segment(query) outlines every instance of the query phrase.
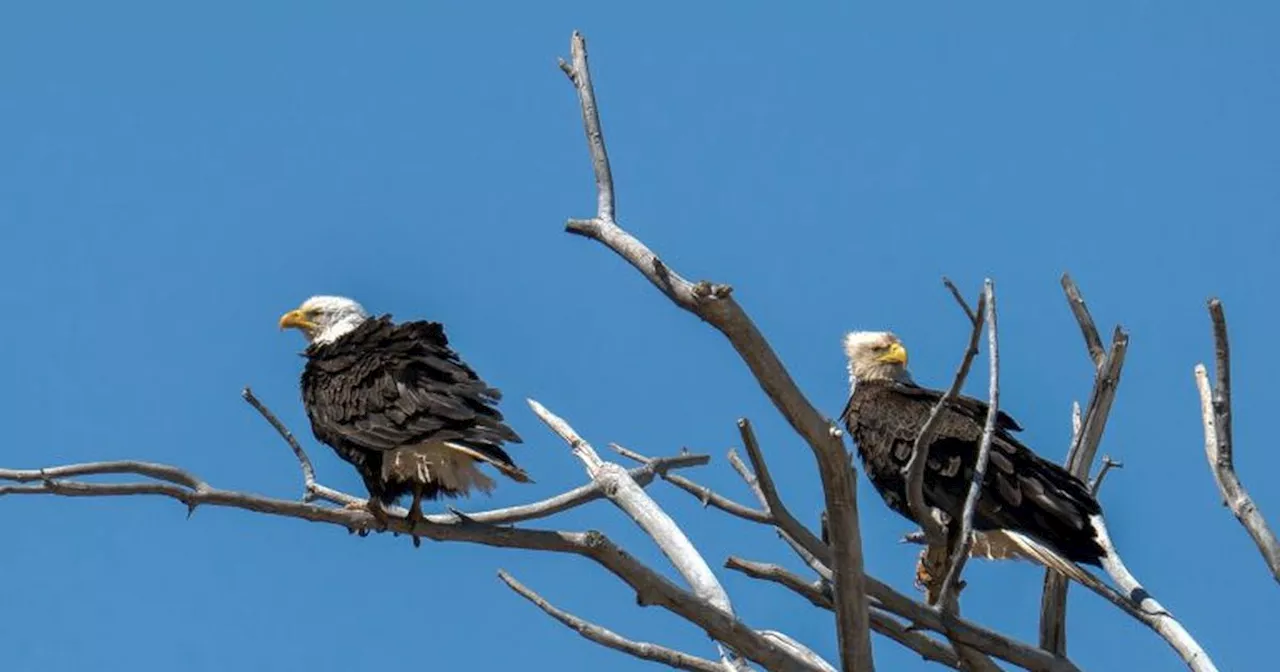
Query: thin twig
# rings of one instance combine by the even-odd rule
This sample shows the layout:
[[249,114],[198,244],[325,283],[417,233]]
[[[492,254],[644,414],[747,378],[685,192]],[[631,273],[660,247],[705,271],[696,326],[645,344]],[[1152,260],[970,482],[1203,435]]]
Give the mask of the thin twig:
[[904,469],[904,476],[906,480],[908,505],[913,518],[920,524],[931,546],[946,547],[946,529],[933,515],[924,498],[923,487],[930,450],[936,427],[942,416],[943,410],[955,399],[963,385],[973,361],[979,350],[978,345],[984,322],[985,292],[979,296],[977,312],[972,311],[950,280],[944,278],[945,283],[970,319],[972,327],[963,357],[950,386],[941,399],[933,406],[927,419],[915,439],[910,460]]
[[[262,403],[253,392],[250,387],[246,386],[241,393],[242,398],[252,406],[280,435],[290,447],[299,463],[304,480],[303,502],[308,502],[321,498],[314,468],[307,454],[290,430],[279,420],[277,416]],[[336,501],[331,497],[322,497],[331,501]],[[338,501],[344,504],[350,502]]]
[[982,319],[982,308],[981,303],[977,311],[970,307],[959,289],[952,280],[945,276],[942,279],[945,287],[950,291],[953,297],[960,306],[968,318],[970,323],[976,323]]
[[1124,466],[1122,462],[1114,460],[1109,455],[1104,455],[1102,459],[1102,464],[1096,476],[1092,479],[1089,485],[1090,492],[1096,496],[1101,486],[1106,475],[1113,469],[1120,469]]
[[[709,488],[677,474],[661,474],[662,479],[695,496],[705,506],[711,506],[737,517],[754,522],[773,525],[773,520],[768,512],[749,507],[720,494]],[[610,447],[626,458],[648,465],[653,459],[614,443],[610,443]]]
[[1215,344],[1215,364],[1216,386],[1210,390],[1207,372],[1203,363],[1195,366],[1195,376],[1201,399],[1202,418],[1204,426],[1206,456],[1224,502],[1250,535],[1276,581],[1280,583],[1280,541],[1239,479],[1234,463],[1230,373],[1230,353],[1225,316],[1221,301],[1215,298],[1209,301],[1208,307],[1213,325]]
[[695,672],[724,672],[720,663],[651,643],[629,640],[599,625],[592,623],[556,607],[539,594],[525,586],[505,571],[499,570],[499,578],[513,590],[531,602],[544,612],[590,641],[638,658],[662,664],[673,668]]
[[572,38],[570,78],[577,90],[597,182],[598,214],[591,220],[570,219],[565,226],[567,232],[596,240],[623,258],[678,306],[698,316],[725,335],[780,413],[808,444],[818,464],[827,512],[831,516],[833,560],[837,598],[836,603],[837,638],[843,671],[873,672],[874,668],[865,595],[860,525],[856,514],[856,481],[840,429],[808,401],[757,327],[733,298],[730,286],[708,282],[692,283],[660,260],[647,246],[615,223],[612,179],[600,125],[597,105],[588,70],[585,41],[577,31]]
[[961,574],[972,542],[973,520],[977,502],[982,490],[998,413],[999,389],[999,363],[996,306],[993,282],[988,278],[984,283],[983,294],[988,335],[989,381],[989,405],[972,481],[968,492],[960,521],[961,525],[955,548],[951,551],[947,572],[939,590],[937,605],[942,606],[947,605],[950,594]]

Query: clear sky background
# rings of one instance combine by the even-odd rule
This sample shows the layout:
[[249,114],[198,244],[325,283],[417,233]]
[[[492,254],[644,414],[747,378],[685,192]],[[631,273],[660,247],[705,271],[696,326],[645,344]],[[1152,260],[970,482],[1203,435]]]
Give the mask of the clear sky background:
[[[967,326],[938,280],[946,273],[972,294],[988,275],[998,283],[1004,408],[1026,425],[1025,440],[1054,461],[1066,455],[1071,400],[1086,400],[1092,371],[1057,280],[1072,271],[1105,332],[1120,322],[1133,334],[1126,370],[1101,451],[1125,461],[1100,496],[1127,564],[1198,637],[1223,670],[1264,669],[1280,626],[1280,594],[1245,532],[1221,505],[1205,461],[1192,366],[1213,356],[1205,298],[1223,297],[1233,338],[1238,466],[1259,504],[1280,525],[1279,463],[1271,428],[1278,368],[1273,264],[1280,247],[1280,54],[1276,3],[1093,3],[1070,9],[995,3],[834,4],[648,3],[640,10],[603,3],[243,3],[11,3],[0,11],[0,400],[6,468],[130,457],[184,465],[217,486],[293,498],[301,489],[296,460],[238,394],[247,383],[305,440],[325,484],[362,493],[356,474],[311,438],[297,390],[302,338],[276,329],[277,317],[313,293],[349,294],[375,312],[443,321],[460,353],[508,396],[503,407],[527,442],[511,451],[538,481],[466,503],[471,509],[533,501],[583,483],[582,466],[523,404],[533,396],[603,449],[610,440],[653,455],[691,448],[715,459],[690,476],[744,502],[751,498],[725,461],[739,415],[751,417],[793,510],[815,524],[822,502],[812,455],[787,428],[721,336],[671,304],[603,246],[562,233],[565,218],[594,214],[595,192],[574,92],[556,65],[576,27],[587,34],[624,224],[688,276],[727,282],[821,410],[837,415],[848,391],[839,340],[846,329],[895,329],[907,343],[918,380],[945,387],[963,348]],[[395,667],[649,670],[648,666],[584,641],[502,586],[494,573],[503,567],[562,607],[628,635],[712,656],[706,636],[658,609],[638,609],[629,590],[589,562],[571,557],[347,534],[343,529],[225,509],[186,510],[172,500],[0,498],[3,666],[7,670],[377,670]],[[1165,643],[1092,595],[1072,589],[1069,638],[1072,657],[1088,670],[1178,669]],[[965,615],[1034,642],[1042,572],[1030,565],[970,563]],[[663,483],[650,488],[717,568],[729,554],[800,567],[770,530],[728,518]],[[752,626],[782,629],[835,661],[832,618],[785,591],[721,571],[736,608]],[[916,549],[897,543],[910,524],[888,511],[861,476],[859,498],[868,570],[909,593]],[[660,555],[621,513],[602,501],[552,521],[565,529],[599,528],[666,572]],[[925,663],[876,637],[880,669],[927,669]],[[966,389],[984,394],[980,373]]]

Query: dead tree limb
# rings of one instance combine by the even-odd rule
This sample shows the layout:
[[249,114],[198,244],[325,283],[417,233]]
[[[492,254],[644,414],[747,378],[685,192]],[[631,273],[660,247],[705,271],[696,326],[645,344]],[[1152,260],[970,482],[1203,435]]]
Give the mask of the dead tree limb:
[[1222,499],[1253,540],[1276,581],[1280,583],[1280,541],[1239,479],[1234,462],[1230,373],[1230,351],[1224,311],[1220,300],[1214,297],[1208,303],[1215,343],[1215,371],[1216,383],[1211,389],[1206,368],[1203,363],[1195,365],[1195,377],[1201,401],[1202,420],[1204,427],[1206,456]]
[[988,341],[989,375],[989,405],[972,481],[963,508],[956,548],[951,549],[947,572],[939,591],[938,604],[946,605],[950,592],[954,589],[961,574],[972,544],[973,521],[977,503],[981,494],[998,412],[999,388],[999,364],[997,322],[994,288],[992,281],[988,279],[984,284],[984,293]]
[[[809,582],[779,565],[751,561],[731,556],[725,563],[725,567],[740,572],[749,577],[778,584],[809,601],[813,605],[829,611],[832,605],[827,585],[821,581]],[[960,670],[960,659],[950,647],[921,633],[913,631],[884,611],[872,607],[871,612],[871,626],[873,631],[890,638],[921,655],[923,659],[932,661]]]
[[[1069,660],[1046,653],[1035,647],[1011,639],[957,616],[944,617],[931,607],[910,598],[871,576],[866,576],[867,596],[870,604],[908,621],[913,629],[924,629],[941,634],[963,646],[1031,670],[1066,672],[1078,669]],[[819,576],[829,582],[831,575],[828,564],[831,559],[830,549],[814,537],[786,508],[773,486],[773,480],[760,452],[751,453],[755,474],[730,450],[729,459],[761,504],[775,516],[773,523],[779,534]],[[922,656],[927,653],[906,644]],[[805,544],[806,539],[817,543]]]
[[[589,443],[582,438],[566,421],[552,413],[537,401],[529,399],[528,403],[536,415],[571,446],[574,453],[583,463],[590,478],[599,485],[609,499],[635,521],[658,546],[699,598],[728,615],[736,618],[727,592],[708,564],[679,526],[630,476],[626,470],[615,463],[603,460]],[[732,648],[734,642],[720,642]]]
[[577,91],[597,186],[598,211],[593,219],[569,219],[566,231],[600,242],[627,261],[678,306],[703,319],[724,334],[752,372],[762,389],[798,434],[804,438],[817,460],[832,529],[833,569],[835,575],[837,636],[843,671],[871,672],[874,668],[870,639],[868,607],[864,595],[861,537],[856,510],[856,483],[840,429],[816,410],[798,387],[758,328],[731,296],[730,286],[708,282],[692,283],[661,261],[654,252],[616,223],[614,188],[588,62],[585,40],[577,31],[572,36],[570,61],[560,63]]
[[[771,524],[772,518],[767,512],[744,505],[680,475],[672,473],[661,474],[664,480],[696,497],[704,507],[711,506],[730,514],[753,522]],[[613,443],[609,446],[625,457],[644,464],[652,463],[652,458]]]
[[499,578],[513,590],[531,602],[544,612],[590,641],[641,659],[659,663],[672,668],[694,672],[725,672],[720,662],[705,659],[652,643],[632,641],[605,628],[556,607],[539,594],[525,586],[504,570],[498,570]]
[[[659,607],[681,616],[736,652],[771,670],[810,672],[818,669],[709,601],[679,587],[654,570],[642,564],[598,531],[573,532],[522,528],[493,524],[549,515],[567,508],[561,495],[535,504],[470,515],[462,512],[433,516],[411,527],[402,510],[389,510],[388,531],[441,541],[466,542],[501,548],[514,548],[570,554],[591,559],[635,590],[638,605]],[[199,505],[220,506],[337,525],[350,530],[371,528],[377,523],[366,510],[286,500],[216,488],[189,472],[175,466],[133,461],[111,461],[22,470],[0,469],[0,480],[12,483],[0,485],[0,495],[52,495],[74,497],[157,495],[183,502],[191,512]],[[151,480],[121,483],[87,482],[78,478],[98,475],[132,475]],[[577,496],[578,505],[604,495],[599,484],[593,483],[596,493]],[[668,468],[697,461],[697,456],[683,456]],[[639,468],[651,472],[653,463]],[[306,452],[301,450],[300,464]]]
[[[1073,434],[1065,465],[1069,472],[1086,483],[1117,391],[1129,339],[1128,334],[1118,325],[1115,329],[1110,349],[1103,351],[1100,334],[1078,287],[1068,273],[1064,273],[1061,282],[1069,306],[1080,327],[1090,359],[1095,366],[1095,379],[1083,417],[1079,416],[1078,404],[1073,406]],[[1068,579],[1055,571],[1046,569],[1041,600],[1040,646],[1061,655],[1066,655],[1066,609],[1068,590]],[[1098,483],[1104,473],[1100,471]]]

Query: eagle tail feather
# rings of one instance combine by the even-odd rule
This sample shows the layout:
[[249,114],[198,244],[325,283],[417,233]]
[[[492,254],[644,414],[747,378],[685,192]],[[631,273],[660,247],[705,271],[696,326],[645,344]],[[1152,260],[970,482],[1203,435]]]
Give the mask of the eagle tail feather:
[[1002,530],[1003,533],[1024,557],[1038,563],[1047,568],[1052,569],[1086,586],[1097,580],[1077,565],[1043,544],[1028,536],[1012,530]]
[[503,460],[493,455],[459,443],[450,441],[444,444],[450,448],[468,455],[478,461],[482,461],[492,465],[505,475],[518,482],[527,483],[534,482],[525,471],[511,462]]

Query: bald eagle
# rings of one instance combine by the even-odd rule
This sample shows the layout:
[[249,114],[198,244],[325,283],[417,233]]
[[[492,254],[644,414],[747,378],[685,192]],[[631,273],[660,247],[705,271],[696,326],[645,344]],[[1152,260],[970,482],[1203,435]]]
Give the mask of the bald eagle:
[[422,321],[394,323],[389,315],[371,317],[360,304],[346,297],[314,296],[280,318],[280,328],[297,328],[307,337],[306,362],[301,378],[301,396],[315,437],[356,468],[370,495],[366,508],[384,525],[387,519],[384,506],[410,493],[409,522],[421,521],[421,500],[469,495],[472,490],[491,493],[495,482],[479,470],[479,463],[487,463],[518,483],[532,481],[502,448],[503,442],[522,443],[521,438],[506,424],[496,406],[502,393],[486,384],[450,347],[441,323]]
[[[974,513],[974,528],[996,543],[1009,542],[1024,556],[1084,583],[1086,579],[1078,563],[1102,567],[1113,548],[1103,524],[1101,508],[1085,483],[1061,467],[1038,456],[1012,436],[1023,428],[1002,410],[997,416],[988,465]],[[889,508],[914,522],[907,497],[905,472],[917,436],[943,393],[916,385],[907,369],[907,351],[897,336],[888,332],[856,332],[847,334],[844,343],[852,391],[841,418],[855,443],[868,478]],[[959,396],[942,411],[930,447],[923,484],[925,503],[946,513],[953,545],[981,443],[988,405],[970,397]]]

